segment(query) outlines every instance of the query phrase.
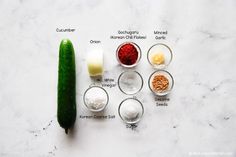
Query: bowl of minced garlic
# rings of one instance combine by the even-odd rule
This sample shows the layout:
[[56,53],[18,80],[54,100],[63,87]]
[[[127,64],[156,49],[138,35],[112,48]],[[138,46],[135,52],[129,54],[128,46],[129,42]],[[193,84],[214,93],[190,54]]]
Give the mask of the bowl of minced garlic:
[[158,70],[151,74],[151,75],[149,79],[149,87],[150,89],[155,95],[162,96],[166,95],[171,92],[172,89],[174,84],[174,81],[172,76],[168,71],[164,70]]
[[160,43],[153,45],[148,51],[148,55],[147,55],[149,63],[155,68],[158,69],[163,69],[169,65],[172,60],[173,55],[172,54],[172,50],[167,45]]

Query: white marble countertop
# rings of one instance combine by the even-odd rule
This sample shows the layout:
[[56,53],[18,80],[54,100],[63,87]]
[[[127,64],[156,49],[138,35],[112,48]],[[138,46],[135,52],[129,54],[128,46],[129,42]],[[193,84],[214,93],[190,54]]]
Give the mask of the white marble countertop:
[[[106,157],[155,157],[220,156],[236,157],[236,71],[236,20],[236,0],[231,0],[201,0],[195,1],[183,0],[179,1],[163,0],[138,0],[134,1],[128,0],[113,1],[109,0],[82,0],[56,1],[48,0],[34,1],[24,0],[14,1],[0,0],[0,87],[0,156],[15,157],[23,156],[27,157],[36,156],[42,157],[47,156],[93,157],[97,156]],[[83,104],[82,95],[91,83],[87,70],[85,59],[86,54],[91,47],[90,40],[100,40],[105,54],[105,69],[104,78],[112,78],[116,80],[123,70],[116,61],[115,52],[118,45],[127,40],[114,40],[109,37],[116,34],[118,30],[134,30],[147,36],[146,40],[130,40],[137,43],[142,49],[142,60],[135,70],[140,72],[144,80],[144,86],[141,92],[136,95],[144,105],[145,111],[143,118],[135,129],[126,128],[126,126],[119,117],[117,111],[119,103],[128,96],[124,95],[116,86],[112,88],[106,88],[110,96],[110,101],[104,115],[115,115],[115,119],[81,119],[80,115],[92,115]],[[56,116],[57,104],[57,76],[59,43],[64,37],[72,40],[76,52],[77,84],[77,119],[73,132],[67,136],[57,122]],[[148,77],[154,71],[148,63],[146,58],[147,50],[154,44],[160,42],[168,44],[172,49],[174,54],[173,61],[167,69],[173,76],[175,80],[175,86],[169,97],[168,106],[156,106],[153,95],[148,88]],[[155,40],[154,30],[167,30],[168,34],[165,40]],[[73,28],[75,32],[57,32],[56,28]]]

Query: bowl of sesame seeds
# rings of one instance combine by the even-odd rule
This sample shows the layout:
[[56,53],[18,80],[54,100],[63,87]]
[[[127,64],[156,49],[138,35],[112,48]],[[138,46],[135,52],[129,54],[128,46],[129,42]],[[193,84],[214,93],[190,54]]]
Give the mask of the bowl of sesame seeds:
[[150,90],[156,95],[159,96],[164,96],[170,93],[173,88],[174,84],[174,80],[173,77],[168,71],[164,70],[158,70],[154,72],[153,72],[149,78],[149,84],[148,82]]

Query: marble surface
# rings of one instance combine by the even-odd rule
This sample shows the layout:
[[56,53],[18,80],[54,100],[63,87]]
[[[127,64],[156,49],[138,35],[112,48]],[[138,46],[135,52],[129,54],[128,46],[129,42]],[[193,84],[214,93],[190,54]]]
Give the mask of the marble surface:
[[[41,157],[48,156],[92,157],[96,156],[109,157],[127,156],[132,157],[158,157],[217,156],[236,156],[236,96],[236,61],[236,0],[201,0],[195,1],[183,0],[179,1],[163,0],[121,0],[117,1],[105,0],[74,0],[62,1],[42,0],[38,1],[20,0],[12,1],[0,0],[0,96],[0,157],[37,156]],[[104,115],[115,115],[115,119],[81,119],[80,115],[92,115],[83,104],[82,95],[92,82],[88,75],[85,59],[87,53],[91,48],[102,47],[105,55],[105,69],[104,78],[113,78],[116,82],[120,73],[125,70],[119,66],[116,60],[115,53],[117,46],[126,40],[111,40],[109,36],[117,34],[117,30],[135,30],[148,37],[144,40],[130,40],[137,43],[142,49],[142,59],[136,69],[144,78],[144,88],[136,96],[144,105],[145,111],[142,121],[133,129],[127,127],[120,119],[117,112],[119,103],[125,98],[130,97],[123,94],[116,86],[112,88],[104,88],[109,92],[110,101]],[[77,84],[77,120],[73,131],[67,136],[58,124],[56,118],[57,100],[57,81],[58,51],[59,43],[64,37],[72,40],[76,52]],[[148,87],[148,77],[154,71],[148,63],[146,57],[147,50],[154,44],[159,42],[166,43],[172,48],[174,55],[173,61],[167,69],[173,76],[175,80],[175,86],[169,97],[168,106],[156,106],[153,96]],[[156,40],[153,30],[167,30],[168,34],[165,40]],[[74,28],[75,32],[56,33],[56,28]],[[89,44],[90,40],[100,40],[101,44]]]

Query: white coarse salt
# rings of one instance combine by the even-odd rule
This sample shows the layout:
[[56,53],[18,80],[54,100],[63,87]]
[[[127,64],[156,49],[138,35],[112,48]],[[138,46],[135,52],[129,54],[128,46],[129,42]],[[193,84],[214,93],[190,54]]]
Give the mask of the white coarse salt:
[[89,89],[86,93],[85,98],[85,102],[88,107],[89,108],[95,111],[99,111],[105,108],[106,104],[107,104],[108,98],[106,93],[102,88],[98,87],[93,87]]

